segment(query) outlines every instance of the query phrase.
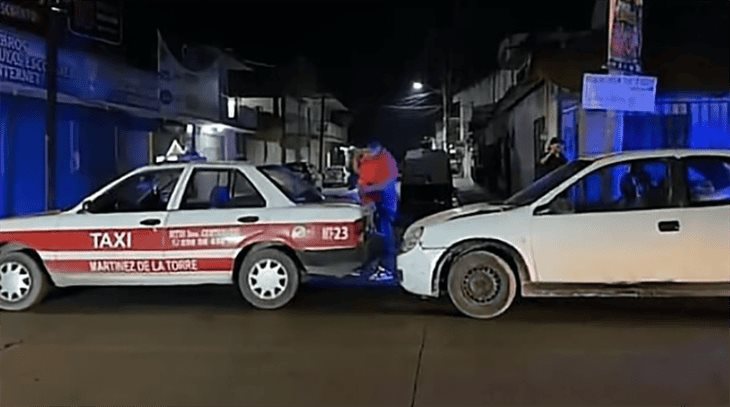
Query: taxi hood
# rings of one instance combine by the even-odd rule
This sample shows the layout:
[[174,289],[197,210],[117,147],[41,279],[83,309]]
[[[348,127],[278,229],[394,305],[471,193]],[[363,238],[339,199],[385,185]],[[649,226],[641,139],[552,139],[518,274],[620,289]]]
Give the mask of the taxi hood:
[[514,207],[500,204],[478,203],[468,205],[437,213],[421,219],[414,223],[412,227],[426,227],[447,222],[453,220],[474,216],[505,211]]
[[49,211],[41,213],[17,216],[9,218],[0,219],[0,232],[3,232],[19,230],[52,228],[55,223],[47,218],[57,216],[63,213],[62,211]]

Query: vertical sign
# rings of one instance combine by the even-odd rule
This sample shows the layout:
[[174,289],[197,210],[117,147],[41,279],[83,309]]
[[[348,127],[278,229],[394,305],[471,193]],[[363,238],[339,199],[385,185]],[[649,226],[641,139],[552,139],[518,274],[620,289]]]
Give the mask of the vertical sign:
[[608,69],[629,73],[641,73],[642,25],[643,0],[610,0],[609,15],[608,34],[609,38],[608,55]]
[[45,34],[45,28],[47,24],[47,14],[38,2],[15,0],[0,0],[0,24],[6,24],[19,29],[32,32],[38,34]]
[[119,45],[122,41],[122,0],[74,0],[72,3],[70,17],[68,21],[69,31],[79,36],[114,45]]

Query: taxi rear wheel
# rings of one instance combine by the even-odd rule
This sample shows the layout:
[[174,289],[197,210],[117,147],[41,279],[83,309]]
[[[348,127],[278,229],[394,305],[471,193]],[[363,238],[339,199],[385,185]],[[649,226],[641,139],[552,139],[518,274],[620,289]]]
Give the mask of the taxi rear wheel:
[[249,253],[242,263],[238,276],[238,285],[243,298],[256,308],[270,310],[282,308],[292,300],[298,290],[299,282],[299,270],[293,259],[285,253],[276,249],[262,249]]
[[517,291],[517,280],[509,265],[501,257],[486,251],[474,251],[462,255],[452,264],[448,278],[447,286],[449,295],[454,306],[461,312],[470,317],[480,319],[488,319],[497,317],[507,310],[513,302]]
[[7,311],[24,311],[40,303],[45,297],[51,286],[47,276],[35,259],[23,252],[10,252],[0,256],[0,310]]

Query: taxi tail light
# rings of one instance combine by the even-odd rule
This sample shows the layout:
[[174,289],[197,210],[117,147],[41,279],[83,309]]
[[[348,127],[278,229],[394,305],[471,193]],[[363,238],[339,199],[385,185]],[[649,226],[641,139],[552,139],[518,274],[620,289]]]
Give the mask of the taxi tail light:
[[366,222],[365,218],[361,218],[355,222],[354,229],[355,234],[358,236],[359,242],[363,242],[365,237],[366,227]]

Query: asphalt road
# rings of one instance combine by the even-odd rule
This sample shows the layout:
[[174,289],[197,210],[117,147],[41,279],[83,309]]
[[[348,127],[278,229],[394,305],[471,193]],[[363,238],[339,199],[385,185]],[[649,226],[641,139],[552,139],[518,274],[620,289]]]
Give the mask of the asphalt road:
[[244,304],[233,290],[223,287],[188,288],[76,289],[60,293],[30,313],[0,315],[0,407],[81,405],[94,406],[338,406],[394,406],[577,405],[681,405],[730,406],[730,333],[728,303],[723,300],[546,300],[522,302],[496,321],[475,321],[455,315],[448,303],[409,297],[395,288],[307,287],[288,309],[272,312],[255,311]]

